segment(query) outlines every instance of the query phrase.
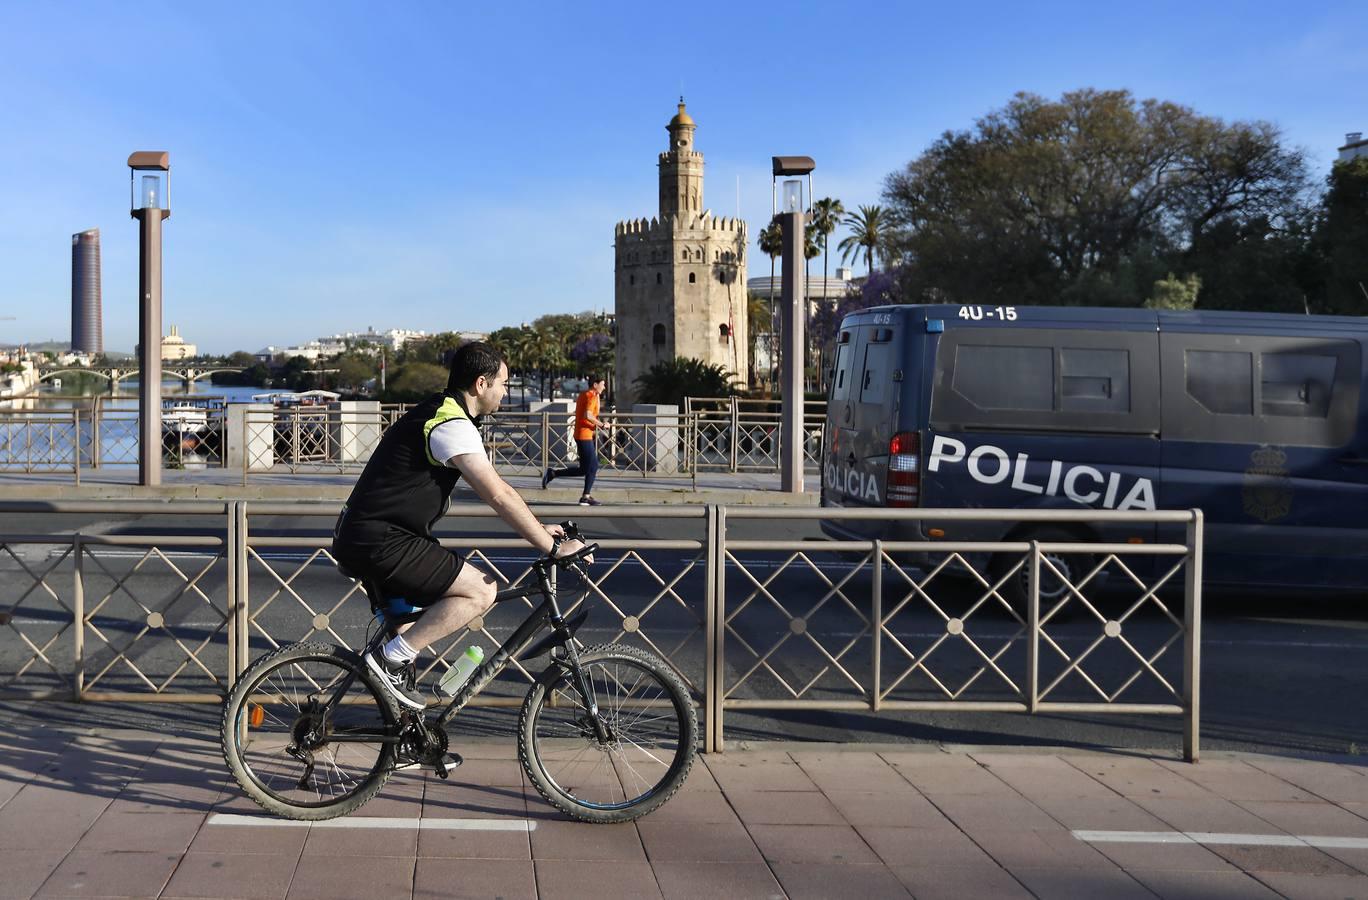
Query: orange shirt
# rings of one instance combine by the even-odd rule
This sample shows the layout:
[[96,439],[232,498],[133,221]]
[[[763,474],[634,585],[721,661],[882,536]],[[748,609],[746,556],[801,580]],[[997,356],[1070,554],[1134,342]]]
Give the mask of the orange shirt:
[[595,432],[595,427],[589,417],[597,418],[599,411],[599,396],[594,390],[586,390],[579,395],[576,406],[574,439],[578,441],[585,440],[593,440]]

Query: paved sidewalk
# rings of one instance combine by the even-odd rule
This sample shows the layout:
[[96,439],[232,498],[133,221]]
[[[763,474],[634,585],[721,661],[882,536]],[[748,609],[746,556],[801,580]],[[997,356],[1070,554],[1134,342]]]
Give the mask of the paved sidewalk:
[[681,794],[637,824],[604,827],[561,819],[525,782],[510,740],[460,745],[468,760],[449,782],[410,773],[395,778],[378,798],[338,825],[214,824],[216,814],[260,815],[227,780],[216,744],[204,738],[139,732],[60,732],[20,719],[0,734],[0,897],[431,898],[443,897],[562,898],[959,898],[1327,898],[1368,897],[1368,767],[1352,763],[1215,754],[1198,765],[1125,753],[927,747],[885,752],[837,748],[736,750],[700,759]]

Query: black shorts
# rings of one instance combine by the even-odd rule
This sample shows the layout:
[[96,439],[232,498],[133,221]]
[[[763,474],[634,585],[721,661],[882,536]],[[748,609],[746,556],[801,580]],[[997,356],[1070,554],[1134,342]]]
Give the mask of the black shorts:
[[345,529],[334,535],[333,554],[340,567],[353,577],[375,581],[386,599],[399,597],[416,607],[431,605],[445,595],[463,567],[463,559],[444,548],[433,538],[418,535],[382,522],[367,521],[356,523],[348,522]]

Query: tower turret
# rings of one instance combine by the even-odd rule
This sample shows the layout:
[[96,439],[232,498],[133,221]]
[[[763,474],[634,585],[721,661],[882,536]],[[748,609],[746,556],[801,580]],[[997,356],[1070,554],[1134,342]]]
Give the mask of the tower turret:
[[703,209],[703,155],[694,149],[695,122],[687,113],[685,104],[681,96],[677,113],[666,127],[669,134],[669,149],[659,156],[659,210],[661,218],[680,215],[700,215]]

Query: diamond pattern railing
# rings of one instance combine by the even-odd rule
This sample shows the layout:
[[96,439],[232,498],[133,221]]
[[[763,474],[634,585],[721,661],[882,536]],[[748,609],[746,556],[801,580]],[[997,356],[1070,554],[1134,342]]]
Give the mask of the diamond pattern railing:
[[0,699],[71,698],[77,690],[72,665],[76,616],[73,592],[73,543],[55,543],[50,539],[25,540],[21,538],[0,539]]
[[150,695],[170,696],[189,701],[212,702],[225,693],[229,685],[230,623],[227,558],[223,540],[212,537],[166,536],[153,541],[107,537],[82,539],[78,558],[83,586],[82,639],[83,653],[77,664],[81,699],[141,700]]
[[[631,511],[631,518],[693,519],[705,526],[695,538],[605,540],[588,583],[563,584],[562,609],[571,615],[588,602],[591,616],[578,637],[586,643],[627,642],[658,654],[684,678],[704,710],[709,749],[722,747],[727,710],[993,711],[1183,714],[1188,758],[1196,758],[1202,519],[1199,513],[1054,513],[1046,511],[916,510],[869,513],[781,508],[663,507]],[[92,512],[104,519],[124,511],[179,516],[182,525],[159,534],[77,533],[62,536],[0,533],[0,697],[217,702],[249,661],[283,643],[310,639],[355,648],[363,645],[372,619],[359,586],[338,573],[321,531],[251,534],[245,504],[184,504],[169,514],[159,503],[1,503],[7,525],[24,513]],[[1079,541],[933,542],[745,540],[728,537],[728,519],[808,520],[858,517],[1186,523],[1185,543],[1137,545]],[[492,651],[524,619],[534,599],[502,603],[419,658],[424,683],[433,684],[470,642]],[[525,583],[535,556],[519,539],[465,539],[443,542],[506,586]],[[512,664],[476,704],[516,706],[542,662]],[[333,517],[333,505],[253,503],[254,515]],[[581,510],[586,519],[623,516],[622,509]],[[489,518],[493,511],[471,506],[462,515]]]
[[0,472],[44,473],[77,471],[82,430],[78,411],[66,414],[15,412],[6,411],[0,418]]

